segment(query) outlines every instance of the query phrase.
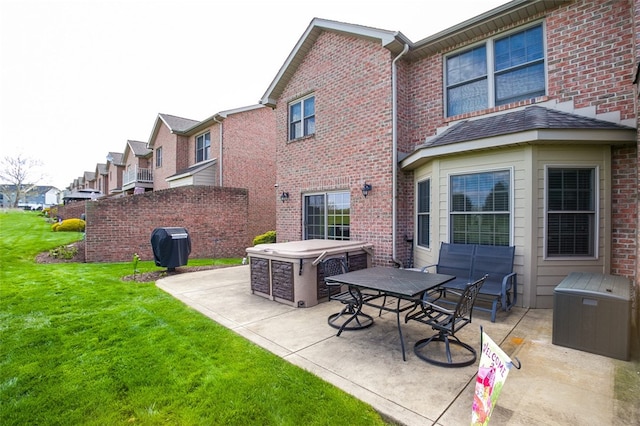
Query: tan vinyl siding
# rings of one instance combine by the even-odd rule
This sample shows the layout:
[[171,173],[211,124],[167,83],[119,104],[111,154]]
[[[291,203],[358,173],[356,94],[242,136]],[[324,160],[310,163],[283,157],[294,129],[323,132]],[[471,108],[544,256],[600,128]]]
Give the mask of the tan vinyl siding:
[[[536,279],[535,291],[532,295],[537,301],[535,307],[542,308],[551,308],[553,304],[553,291],[563,278],[571,272],[585,272],[608,273],[608,269],[610,254],[609,247],[605,242],[610,240],[611,195],[609,190],[610,182],[610,147],[606,145],[568,145],[562,146],[540,146],[536,148],[536,161],[535,161],[537,228],[535,243],[531,248],[531,252],[536,254],[532,257],[532,271]],[[545,177],[547,166],[588,167],[596,167],[598,179],[598,208],[596,216],[597,224],[597,255],[596,259],[582,258],[573,259],[569,258],[545,259],[545,198],[546,194]]]
[[192,176],[186,176],[186,177],[179,179],[170,181],[169,183],[169,187],[171,188],[175,188],[185,186],[193,186],[194,184],[194,177]]
[[[415,266],[420,267],[437,263],[440,241],[449,242],[449,178],[454,174],[501,170],[511,170],[511,239],[516,248],[514,268],[518,275],[518,305],[539,308],[551,308],[553,304],[553,289],[571,271],[606,272],[610,257],[609,248],[604,242],[610,239],[611,196],[610,191],[610,147],[606,145],[567,144],[563,141],[562,146],[554,146],[552,142],[544,145],[524,145],[519,147],[455,155],[434,159],[415,171],[414,178],[416,183],[427,178],[431,178],[431,245],[429,249],[416,246],[414,252]],[[597,259],[544,259],[545,225],[545,172],[548,165],[575,167],[598,167],[598,219]]]
[[198,172],[193,178],[194,185],[216,185],[216,166],[212,166]]
[[525,154],[521,148],[510,148],[497,151],[464,154],[437,159],[416,170],[415,175],[416,186],[418,181],[430,177],[432,182],[431,195],[431,248],[416,247],[414,254],[416,268],[437,263],[440,242],[449,242],[449,180],[451,175],[456,174],[472,173],[501,170],[509,170],[511,175],[511,193],[510,204],[512,224],[510,230],[512,244],[516,245],[515,270],[518,274],[519,293],[521,293],[525,280],[522,274],[523,268],[523,245],[526,238],[526,224],[531,222],[531,218],[527,217],[531,210],[525,208],[528,195],[525,187],[527,172],[525,168]]

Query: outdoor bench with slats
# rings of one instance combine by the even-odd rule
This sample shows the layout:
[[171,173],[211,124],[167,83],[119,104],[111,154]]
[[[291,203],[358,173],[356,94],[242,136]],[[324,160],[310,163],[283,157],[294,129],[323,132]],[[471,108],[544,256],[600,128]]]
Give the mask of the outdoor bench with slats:
[[504,311],[510,310],[515,304],[517,300],[517,276],[513,269],[515,246],[498,246],[471,244],[442,243],[440,248],[438,264],[428,265],[421,269],[425,272],[429,272],[431,268],[435,268],[435,272],[442,274],[455,275],[456,279],[443,285],[442,289],[445,294],[447,289],[464,290],[467,284],[487,275],[487,278],[479,293],[477,301],[490,303],[490,308],[478,303],[474,304],[474,309],[491,313],[491,321],[495,322],[498,306]]

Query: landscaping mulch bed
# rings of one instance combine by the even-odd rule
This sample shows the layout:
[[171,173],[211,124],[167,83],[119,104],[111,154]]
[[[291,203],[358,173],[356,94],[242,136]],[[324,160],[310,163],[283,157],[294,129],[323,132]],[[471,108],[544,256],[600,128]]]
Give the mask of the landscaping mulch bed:
[[[207,270],[223,268],[237,265],[202,265],[200,266],[188,266],[178,267],[171,271],[164,269],[155,271],[151,271],[129,275],[122,277],[122,281],[153,282],[165,277],[185,273]],[[68,259],[51,256],[49,252],[43,252],[37,255],[35,259],[37,263],[45,264],[60,263],[86,263],[84,241],[79,241],[65,246],[70,249],[76,248],[77,252],[74,256]]]

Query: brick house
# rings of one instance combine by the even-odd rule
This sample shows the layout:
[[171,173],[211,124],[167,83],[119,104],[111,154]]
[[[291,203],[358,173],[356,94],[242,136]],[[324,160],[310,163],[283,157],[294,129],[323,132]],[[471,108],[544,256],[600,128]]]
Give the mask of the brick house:
[[175,175],[178,171],[187,168],[196,161],[189,163],[188,144],[188,137],[182,134],[184,131],[197,125],[200,121],[183,118],[161,113],[156,119],[147,146],[153,153],[154,184],[152,189],[157,190],[169,188],[169,183],[165,180],[170,176]]
[[147,142],[128,140],[125,149],[123,156],[124,168],[122,180],[122,191],[129,194],[140,193],[153,190],[153,170],[151,166],[152,150],[147,147]]
[[109,193],[108,182],[109,184],[108,178],[107,163],[97,163],[96,166],[95,173],[96,181],[95,188],[103,194],[105,195]]
[[274,190],[275,178],[275,161],[273,154],[275,147],[275,131],[274,110],[261,105],[254,105],[246,107],[223,111],[201,121],[192,120],[165,114],[159,114],[154,124],[147,147],[153,151],[154,191],[184,186],[207,185],[231,188],[246,188],[248,192],[248,235],[255,236],[275,229],[275,221],[276,199]]
[[124,154],[115,152],[109,152],[106,158],[107,162],[106,164],[107,178],[107,191],[104,195],[111,195],[120,193],[122,190],[122,180],[124,168],[124,164],[123,160]]
[[364,240],[374,244],[376,265],[420,266],[436,263],[440,242],[478,243],[515,246],[520,305],[547,309],[553,305],[553,288],[571,271],[611,273],[636,279],[638,210],[637,95],[633,85],[638,59],[640,1],[577,1],[515,0],[413,44],[402,33],[319,19],[313,19],[260,101],[275,109],[277,134],[276,159],[278,189],[290,197],[278,205],[276,228],[279,242],[317,238]]
[[92,171],[85,171],[83,176],[84,178],[84,188],[82,189],[92,189],[97,190],[96,173]]

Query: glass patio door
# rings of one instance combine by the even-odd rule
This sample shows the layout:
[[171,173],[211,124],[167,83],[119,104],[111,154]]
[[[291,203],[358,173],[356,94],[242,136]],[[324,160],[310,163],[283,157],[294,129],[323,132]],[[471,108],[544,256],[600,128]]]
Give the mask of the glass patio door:
[[307,195],[304,198],[304,239],[317,239],[350,240],[350,196],[349,192],[335,192]]

